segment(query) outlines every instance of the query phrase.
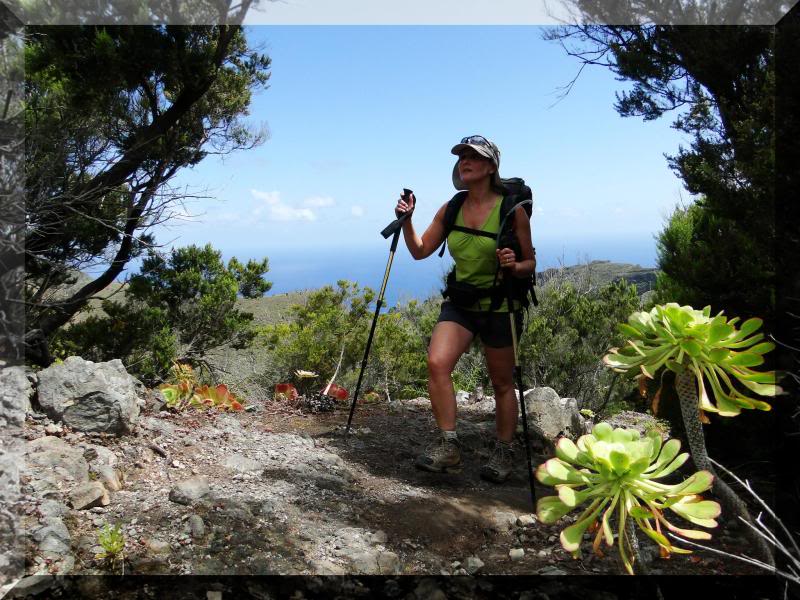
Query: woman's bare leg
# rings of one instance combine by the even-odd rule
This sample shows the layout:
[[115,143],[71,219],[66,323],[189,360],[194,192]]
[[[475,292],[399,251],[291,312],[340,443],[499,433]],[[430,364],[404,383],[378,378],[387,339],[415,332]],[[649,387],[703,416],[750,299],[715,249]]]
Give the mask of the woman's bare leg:
[[512,441],[516,430],[518,415],[517,400],[514,387],[513,371],[514,367],[514,357],[513,348],[509,346],[504,348],[494,348],[484,347],[487,365],[495,396],[496,406],[496,430],[498,439],[507,442]]
[[474,336],[469,330],[452,321],[443,321],[436,324],[433,330],[428,352],[428,372],[429,376],[428,385],[433,414],[439,428],[444,431],[453,431],[456,427],[456,400],[451,375],[458,360],[463,353],[467,351]]

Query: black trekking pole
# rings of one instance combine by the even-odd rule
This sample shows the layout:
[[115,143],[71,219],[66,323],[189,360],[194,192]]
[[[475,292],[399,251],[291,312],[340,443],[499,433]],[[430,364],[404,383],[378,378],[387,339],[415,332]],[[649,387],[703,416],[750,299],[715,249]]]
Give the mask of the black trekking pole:
[[513,283],[511,269],[506,269],[504,275],[506,282],[507,298],[512,338],[512,342],[514,357],[514,376],[518,390],[520,406],[522,412],[523,430],[531,495],[531,499],[534,507],[534,513],[536,509],[536,493],[534,487],[534,479],[527,416],[522,378],[522,373],[519,358],[518,338],[517,337],[515,313],[513,301]]
[[[381,235],[387,240],[389,236],[393,236],[391,244],[389,257],[377,301],[374,315],[369,334],[351,407],[345,432],[346,437],[348,435],[355,409],[375,330],[381,307],[383,303],[386,288],[391,267],[398,243],[399,237],[403,223],[408,219],[413,209],[404,213],[398,218],[381,231]],[[407,201],[413,194],[412,190],[404,188],[403,196]]]

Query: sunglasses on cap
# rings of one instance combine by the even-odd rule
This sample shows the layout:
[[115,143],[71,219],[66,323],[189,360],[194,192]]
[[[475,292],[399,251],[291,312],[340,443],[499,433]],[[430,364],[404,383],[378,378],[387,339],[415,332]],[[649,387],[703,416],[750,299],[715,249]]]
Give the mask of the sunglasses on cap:
[[471,144],[483,146],[491,148],[492,144],[485,137],[478,135],[463,137],[460,142],[462,144]]

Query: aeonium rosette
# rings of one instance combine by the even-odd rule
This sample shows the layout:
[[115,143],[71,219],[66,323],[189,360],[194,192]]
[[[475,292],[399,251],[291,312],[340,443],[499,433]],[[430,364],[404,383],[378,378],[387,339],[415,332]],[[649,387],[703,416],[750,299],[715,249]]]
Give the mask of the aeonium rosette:
[[[737,416],[742,409],[771,410],[770,404],[755,398],[743,388],[759,396],[773,396],[783,392],[776,384],[776,372],[761,372],[751,369],[764,363],[763,355],[775,348],[772,342],[762,342],[764,335],[756,332],[762,325],[762,319],[752,318],[744,322],[738,330],[735,326],[739,318],[726,319],[721,312],[712,318],[708,305],[701,311],[674,303],[655,306],[650,312],[635,312],[629,318],[627,324],[620,324],[619,329],[628,339],[626,345],[619,349],[613,347],[603,360],[613,370],[631,375],[637,374],[642,386],[646,378],[653,379],[662,366],[678,374],[689,370],[696,378],[701,419],[706,420],[703,411],[718,413],[722,416]],[[658,406],[659,391],[653,402],[654,413]],[[706,382],[711,386],[713,401],[706,390]]]
[[556,456],[537,467],[536,476],[541,483],[555,487],[559,495],[540,498],[537,503],[537,515],[541,522],[550,525],[577,508],[589,503],[574,523],[561,532],[560,540],[563,547],[578,558],[584,533],[591,528],[597,531],[593,545],[595,552],[602,555],[601,545],[614,546],[614,528],[619,540],[619,552],[627,571],[633,575],[633,552],[626,528],[629,517],[649,537],[659,545],[663,557],[673,553],[690,554],[689,550],[673,546],[663,532],[664,528],[690,539],[707,540],[712,536],[706,531],[678,527],[666,518],[665,511],[669,510],[697,526],[709,528],[718,526],[715,519],[720,513],[720,505],[698,495],[710,489],[714,477],[709,471],[698,471],[680,483],[670,485],[657,481],[675,472],[689,457],[688,453],[679,454],[680,441],[673,439],[663,443],[658,433],[654,431],[642,438],[637,431],[613,428],[604,422],[596,425],[591,434],[582,436],[575,443],[564,437],[556,445]]

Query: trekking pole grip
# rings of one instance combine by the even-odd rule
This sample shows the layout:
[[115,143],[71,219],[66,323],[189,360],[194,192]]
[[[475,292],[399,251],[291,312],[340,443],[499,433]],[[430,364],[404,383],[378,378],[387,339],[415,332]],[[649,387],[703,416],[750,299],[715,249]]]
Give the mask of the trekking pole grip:
[[[386,239],[395,233],[399,231],[402,225],[410,216],[413,210],[402,214],[401,216],[396,219],[381,231],[381,235]],[[413,191],[404,187],[403,192],[403,197],[407,199],[413,195]]]

